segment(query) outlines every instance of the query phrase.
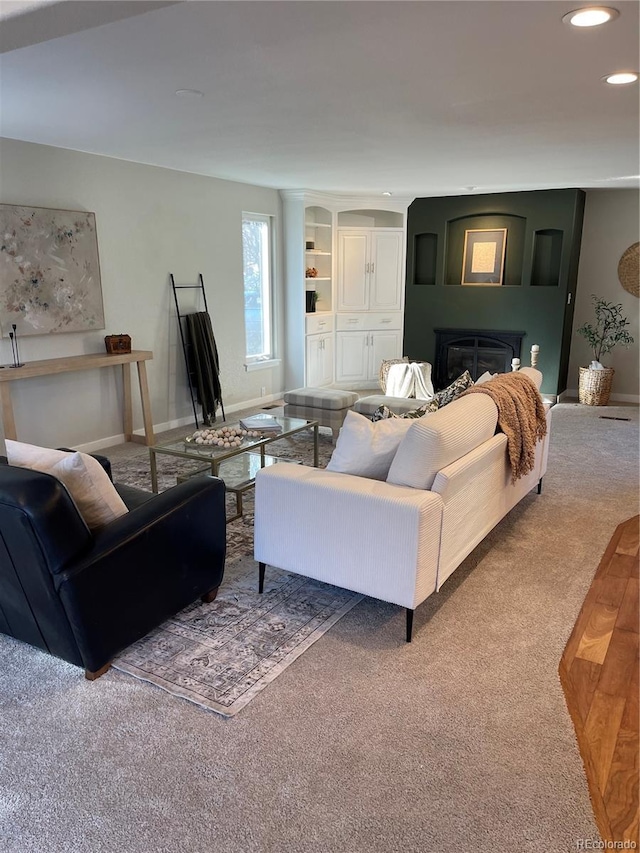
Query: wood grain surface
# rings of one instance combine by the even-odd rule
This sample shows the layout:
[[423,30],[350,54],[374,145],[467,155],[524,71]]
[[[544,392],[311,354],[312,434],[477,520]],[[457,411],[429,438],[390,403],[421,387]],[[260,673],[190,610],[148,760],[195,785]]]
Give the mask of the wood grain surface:
[[639,847],[638,789],[639,785],[639,591],[638,568],[640,516],[636,516],[618,526],[603,556],[561,659],[559,670],[560,678],[584,763],[596,821],[603,840],[611,842],[634,842]]

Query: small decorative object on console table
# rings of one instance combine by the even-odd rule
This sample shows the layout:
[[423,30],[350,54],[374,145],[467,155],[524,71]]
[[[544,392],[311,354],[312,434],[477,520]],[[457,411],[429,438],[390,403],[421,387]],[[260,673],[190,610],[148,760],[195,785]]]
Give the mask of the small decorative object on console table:
[[107,353],[111,354],[118,353],[131,353],[131,337],[127,334],[115,334],[105,336],[105,344]]
[[626,328],[629,324],[628,319],[622,316],[622,304],[612,304],[592,294],[596,319],[595,325],[586,322],[577,330],[587,341],[593,352],[594,358],[589,367],[579,367],[579,402],[587,405],[604,406],[608,404],[614,370],[603,366],[600,361],[601,356],[607,354],[618,344],[628,346],[635,341]]
[[16,324],[12,324],[12,332],[9,332],[9,336],[11,341],[13,361],[13,363],[9,366],[13,368],[23,367],[24,363],[20,362],[19,353],[17,328]]

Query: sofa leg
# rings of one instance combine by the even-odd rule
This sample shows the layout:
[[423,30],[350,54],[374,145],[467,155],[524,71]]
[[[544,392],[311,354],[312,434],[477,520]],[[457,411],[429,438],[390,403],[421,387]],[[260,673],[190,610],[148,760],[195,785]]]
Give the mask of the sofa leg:
[[537,493],[538,495],[541,494],[542,490],[542,486],[543,478],[540,478],[537,485]]
[[406,607],[406,642],[410,643],[412,639],[412,634],[413,620],[414,610]]
[[259,561],[259,593],[262,594],[264,589],[265,567],[265,563]]
[[219,587],[217,587],[210,590],[206,593],[201,596],[201,601],[204,603],[209,603],[213,602],[216,598],[218,593]]
[[111,663],[109,662],[102,667],[95,671],[92,671],[85,669],[85,678],[90,681],[94,681],[100,677],[110,669]]

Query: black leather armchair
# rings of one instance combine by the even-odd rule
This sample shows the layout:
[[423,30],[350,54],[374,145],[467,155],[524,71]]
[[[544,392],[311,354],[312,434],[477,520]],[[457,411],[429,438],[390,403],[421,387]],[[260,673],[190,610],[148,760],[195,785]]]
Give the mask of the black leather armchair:
[[[126,487],[116,487],[131,511],[92,534],[86,526],[66,488],[54,476],[0,463],[0,632],[24,641],[85,669],[86,678],[94,679],[107,670],[113,656],[198,598],[212,602],[223,577],[226,546],[225,487],[220,478],[195,477],[156,496]],[[101,460],[110,474],[108,460]]]

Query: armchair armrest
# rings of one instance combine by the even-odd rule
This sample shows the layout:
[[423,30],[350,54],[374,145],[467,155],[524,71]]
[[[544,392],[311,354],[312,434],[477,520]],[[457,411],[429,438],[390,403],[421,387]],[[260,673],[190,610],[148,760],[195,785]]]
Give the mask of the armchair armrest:
[[77,561],[56,577],[55,581],[87,669],[97,671],[119,651],[207,592],[219,586],[223,576],[226,545],[225,484],[216,477],[200,477],[191,479],[161,494],[116,520],[95,535],[92,545]]
[[440,496],[430,492],[304,466],[274,466],[260,471],[256,478],[255,535],[254,557],[258,561],[413,609],[435,589],[443,505]]

